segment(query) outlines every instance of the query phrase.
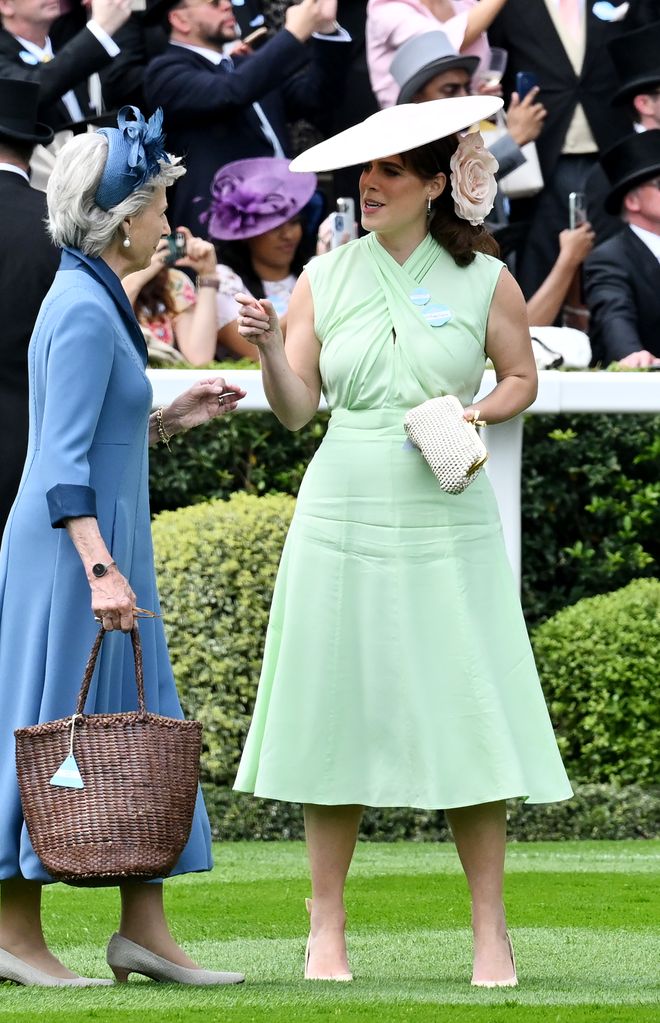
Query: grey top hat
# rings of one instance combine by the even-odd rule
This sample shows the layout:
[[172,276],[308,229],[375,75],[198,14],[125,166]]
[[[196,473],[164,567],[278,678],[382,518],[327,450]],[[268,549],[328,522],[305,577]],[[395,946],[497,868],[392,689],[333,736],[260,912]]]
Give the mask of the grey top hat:
[[397,104],[409,103],[415,94],[434,76],[455,68],[463,69],[472,75],[480,62],[478,57],[458,53],[453,49],[447,36],[441,31],[430,31],[410,39],[399,48],[390,67],[390,72],[400,88]]

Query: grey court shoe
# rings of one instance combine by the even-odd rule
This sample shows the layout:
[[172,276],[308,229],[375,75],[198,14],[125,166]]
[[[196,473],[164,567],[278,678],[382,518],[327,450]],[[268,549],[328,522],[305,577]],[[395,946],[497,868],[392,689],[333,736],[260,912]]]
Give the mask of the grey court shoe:
[[20,985],[46,987],[86,987],[111,985],[112,981],[108,979],[90,978],[79,976],[69,979],[54,977],[32,966],[8,952],[0,948],[0,980],[8,980]]
[[115,932],[110,940],[107,951],[107,961],[118,982],[125,983],[130,973],[139,973],[155,981],[193,985],[209,985],[238,984],[244,982],[245,978],[243,974],[181,967],[122,936]]

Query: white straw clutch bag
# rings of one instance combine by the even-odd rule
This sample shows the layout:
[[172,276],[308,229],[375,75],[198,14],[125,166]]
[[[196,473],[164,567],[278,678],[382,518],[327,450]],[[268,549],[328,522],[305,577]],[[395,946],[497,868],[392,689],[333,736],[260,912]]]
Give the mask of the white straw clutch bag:
[[465,490],[476,477],[488,458],[488,453],[475,427],[463,418],[463,406],[453,394],[428,400],[409,410],[404,419],[404,426],[409,439],[420,451],[436,477],[442,489],[448,493],[458,494]]

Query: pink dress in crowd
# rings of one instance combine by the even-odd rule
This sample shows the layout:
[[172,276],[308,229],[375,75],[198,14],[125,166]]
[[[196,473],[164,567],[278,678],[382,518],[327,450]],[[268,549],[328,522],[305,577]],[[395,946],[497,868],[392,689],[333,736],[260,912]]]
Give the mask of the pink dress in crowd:
[[[443,22],[439,21],[420,0],[369,0],[367,7],[366,36],[366,53],[372,89],[381,107],[394,106],[400,89],[388,71],[398,48],[409,39],[425,32],[441,30],[446,34],[452,46],[459,52],[465,35],[468,12],[479,0],[450,0],[455,13],[453,17]],[[482,35],[463,51],[484,60],[490,53],[486,33]]]

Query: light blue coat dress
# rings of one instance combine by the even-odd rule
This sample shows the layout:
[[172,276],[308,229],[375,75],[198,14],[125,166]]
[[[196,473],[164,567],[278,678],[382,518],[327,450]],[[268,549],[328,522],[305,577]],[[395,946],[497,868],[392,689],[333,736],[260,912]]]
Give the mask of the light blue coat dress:
[[[90,589],[79,557],[62,523],[70,516],[96,515],[102,535],[121,572],[129,579],[140,607],[159,611],[150,528],[148,488],[148,422],[153,394],[145,372],[147,348],[119,279],[101,259],[88,258],[76,249],[64,249],[59,271],[39,313],[29,351],[30,397],[30,432],[27,458],[19,490],[4,535],[0,558],[0,880],[16,876],[43,881],[50,880],[32,847],[24,823],[16,777],[14,728],[72,715],[87,658],[98,627],[91,612]],[[86,709],[92,713],[135,709],[137,701],[131,640],[119,632],[105,636]],[[149,711],[182,718],[161,620],[141,620],[146,699]],[[198,796],[191,836],[173,873],[207,870],[212,866],[210,829],[202,798]]]

